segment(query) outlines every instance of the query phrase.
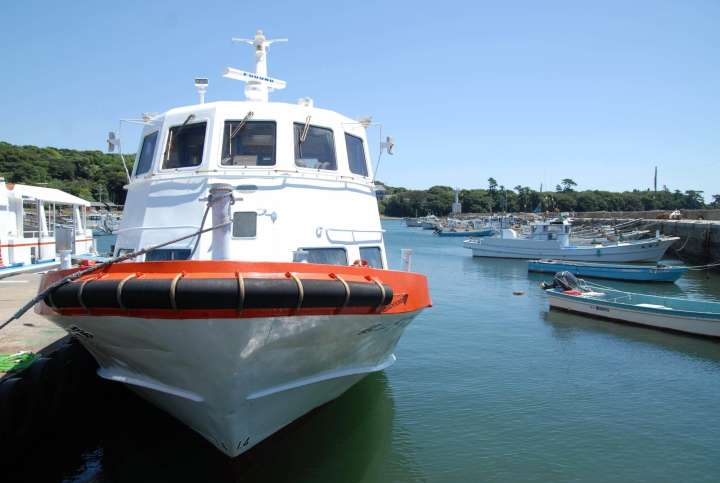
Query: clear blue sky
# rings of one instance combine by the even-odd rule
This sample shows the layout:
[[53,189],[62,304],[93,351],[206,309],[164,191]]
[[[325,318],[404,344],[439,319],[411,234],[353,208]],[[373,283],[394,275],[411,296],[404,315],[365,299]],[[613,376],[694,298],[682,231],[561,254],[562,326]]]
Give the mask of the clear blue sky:
[[[701,189],[707,196],[720,192],[720,1],[499,1],[493,2],[283,1],[127,1],[5,2],[0,15],[0,63],[2,70],[0,140],[21,144],[103,150],[107,131],[116,128],[118,119],[196,102],[192,78],[203,74],[211,79],[208,100],[242,99],[242,84],[220,77],[226,65],[247,69],[252,65],[250,48],[231,44],[230,36],[250,36],[261,27],[269,37],[289,37],[291,42],[270,48],[270,74],[288,81],[288,88],[273,95],[274,100],[295,102],[298,97],[311,96],[317,105],[354,117],[372,114],[397,141],[397,155],[383,158],[378,178],[394,185],[423,188],[436,184],[483,188],[491,175],[504,185],[554,186],[562,177],[574,178],[582,188],[619,190],[651,187],[653,166],[659,166],[659,183],[674,189]],[[125,151],[135,151],[137,132],[125,133]]]

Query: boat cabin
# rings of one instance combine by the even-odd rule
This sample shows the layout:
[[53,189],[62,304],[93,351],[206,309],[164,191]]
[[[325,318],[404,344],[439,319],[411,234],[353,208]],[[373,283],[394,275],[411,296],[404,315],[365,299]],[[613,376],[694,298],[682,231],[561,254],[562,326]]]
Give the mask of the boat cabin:
[[[362,260],[377,268],[387,267],[365,128],[357,121],[328,110],[316,108],[305,99],[298,104],[258,102],[215,102],[172,109],[149,120],[144,128],[130,183],[122,221],[117,232],[116,255],[193,233],[200,228],[210,186],[219,182],[233,186],[232,217],[231,259],[253,261],[301,261],[347,265]],[[207,234],[149,253],[144,260],[212,259],[212,235]]]

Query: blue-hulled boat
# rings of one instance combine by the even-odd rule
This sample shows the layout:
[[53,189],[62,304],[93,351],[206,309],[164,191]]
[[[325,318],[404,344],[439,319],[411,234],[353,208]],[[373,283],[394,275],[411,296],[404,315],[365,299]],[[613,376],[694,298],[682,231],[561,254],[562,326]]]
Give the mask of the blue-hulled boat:
[[463,230],[461,229],[451,229],[444,228],[436,231],[436,235],[444,237],[483,237],[490,236],[494,234],[494,228],[474,229]]
[[660,264],[653,266],[649,266],[621,264],[612,264],[555,260],[530,260],[528,264],[528,271],[534,272],[553,273],[566,271],[578,276],[607,279],[631,281],[656,282],[675,282],[689,269],[684,266],[671,266]]
[[604,287],[594,287],[576,279],[572,274],[561,272],[556,275],[553,284],[545,286],[550,307],[597,317],[657,328],[713,337],[720,337],[720,303],[640,294],[621,291]]

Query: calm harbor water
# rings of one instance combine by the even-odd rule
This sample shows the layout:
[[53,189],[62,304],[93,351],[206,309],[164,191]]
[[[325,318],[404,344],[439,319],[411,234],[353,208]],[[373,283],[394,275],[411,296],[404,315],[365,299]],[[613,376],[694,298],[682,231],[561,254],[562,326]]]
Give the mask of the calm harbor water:
[[[337,400],[318,409],[239,458],[230,461],[193,432],[122,388],[114,391],[91,416],[76,423],[71,434],[59,435],[54,451],[31,456],[34,463],[18,474],[32,481],[310,481],[314,482],[495,481],[674,481],[717,481],[720,468],[720,343],[550,311],[538,283],[550,277],[527,273],[524,261],[473,259],[458,239],[434,237],[428,230],[408,229],[399,221],[386,221],[386,240],[393,268],[399,267],[400,248],[413,248],[413,270],[428,274],[435,305],[410,325],[396,352],[399,361],[386,371],[369,376]],[[720,299],[720,275],[694,271],[674,285],[623,285],[635,291],[653,291],[675,296]]]

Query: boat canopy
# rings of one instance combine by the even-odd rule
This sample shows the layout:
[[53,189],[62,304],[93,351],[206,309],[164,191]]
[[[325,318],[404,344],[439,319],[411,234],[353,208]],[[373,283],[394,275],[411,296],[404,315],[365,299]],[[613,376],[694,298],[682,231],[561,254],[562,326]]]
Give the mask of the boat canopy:
[[55,188],[42,187],[20,184],[7,183],[5,186],[7,190],[6,195],[19,198],[36,200],[53,203],[83,206],[90,206],[90,202]]

